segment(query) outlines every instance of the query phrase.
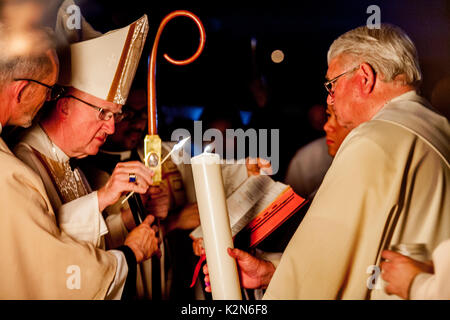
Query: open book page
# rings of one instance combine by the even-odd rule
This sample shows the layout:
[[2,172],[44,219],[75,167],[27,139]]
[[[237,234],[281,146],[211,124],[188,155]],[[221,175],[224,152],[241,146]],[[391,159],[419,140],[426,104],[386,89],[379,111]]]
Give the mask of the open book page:
[[[248,176],[247,171],[245,164],[222,164],[221,166],[225,192],[226,198],[230,195],[246,180]],[[183,181],[184,188],[186,192],[187,199],[189,203],[194,203],[198,200],[196,200],[195,188],[194,184],[191,164],[178,163],[177,167],[182,177]]]
[[[244,183],[227,198],[227,206],[230,219],[230,224],[233,237],[240,231],[254,218],[263,210],[271,204],[288,186],[273,180],[268,176],[264,175],[252,176],[246,179]],[[193,237],[198,238],[203,236],[200,225],[191,234]]]
[[287,187],[287,186],[279,182],[274,182],[269,176],[262,175],[249,178],[229,199],[226,199],[230,217],[230,224],[233,237],[239,232],[253,219],[263,210],[271,204]]
[[247,180],[248,176],[247,169],[245,164],[221,164],[222,174],[225,192],[227,199],[233,192],[237,190],[240,185],[241,185]]

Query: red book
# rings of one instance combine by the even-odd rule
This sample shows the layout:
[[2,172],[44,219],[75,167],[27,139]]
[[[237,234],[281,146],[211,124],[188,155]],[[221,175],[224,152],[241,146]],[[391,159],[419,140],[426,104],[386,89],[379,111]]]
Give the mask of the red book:
[[267,207],[263,210],[254,218],[250,222],[245,228],[250,234],[250,247],[255,247],[294,214],[302,208],[308,201],[295,193],[291,187],[287,187],[285,191],[281,194]]
[[[308,201],[295,193],[291,187],[280,182],[276,182],[268,176],[261,175],[249,177],[227,198],[227,205],[230,218],[230,227],[236,246],[243,249],[257,246],[273,232],[272,240],[268,241],[263,247],[267,247],[267,245],[277,251],[281,250],[297,228],[304,214],[296,214]],[[190,233],[193,238],[199,238],[204,237],[200,226]]]

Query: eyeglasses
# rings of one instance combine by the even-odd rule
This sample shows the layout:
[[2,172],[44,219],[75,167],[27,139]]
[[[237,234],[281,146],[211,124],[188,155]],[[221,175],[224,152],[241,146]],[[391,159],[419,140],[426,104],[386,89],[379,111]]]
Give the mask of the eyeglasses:
[[352,69],[343,73],[332,79],[324,83],[325,88],[330,95],[333,96],[334,94],[334,86],[333,86],[337,81],[339,78],[347,74],[355,71],[355,70],[359,69],[359,65]]
[[18,79],[14,79],[14,81],[27,81],[36,83],[47,88],[48,90],[47,89],[46,101],[53,101],[58,99],[62,96],[65,91],[64,87],[57,84],[50,86],[39,81],[33,79],[23,78],[16,78]]
[[99,111],[98,116],[99,120],[108,121],[112,118],[114,117],[114,122],[117,123],[121,121],[125,116],[126,115],[121,112],[117,113],[115,113],[109,110],[96,106],[81,99],[72,95],[68,95],[64,97],[75,99]]

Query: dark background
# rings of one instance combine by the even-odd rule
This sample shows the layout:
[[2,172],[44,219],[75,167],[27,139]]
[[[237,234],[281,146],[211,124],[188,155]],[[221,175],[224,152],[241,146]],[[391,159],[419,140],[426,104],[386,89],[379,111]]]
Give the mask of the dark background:
[[[371,13],[366,12],[369,5],[378,5],[381,10],[381,22],[394,24],[404,29],[417,46],[424,78],[422,94],[431,101],[433,89],[439,80],[450,76],[450,0],[414,1],[401,0],[379,1],[274,1],[264,4],[257,2],[211,2],[214,6],[196,5],[194,1],[185,1],[181,4],[169,1],[143,1],[127,0],[120,3],[102,0],[75,1],[81,8],[82,13],[95,29],[104,32],[126,26],[146,13],[149,17],[150,29],[135,82],[135,86],[146,86],[148,58],[159,23],[171,11],[182,9],[191,11],[202,20],[207,34],[205,50],[197,61],[187,66],[175,66],[165,61],[161,54],[168,53],[173,59],[185,59],[194,53],[198,45],[198,30],[194,23],[186,18],[177,18],[169,23],[162,35],[158,51],[157,72],[158,130],[163,140],[170,140],[171,131],[179,127],[189,127],[193,120],[199,119],[201,112],[222,118],[243,110],[249,121],[238,123],[233,127],[280,129],[280,171],[277,177],[282,178],[287,165],[297,149],[323,134],[322,130],[313,127],[308,116],[311,107],[318,104],[325,105],[326,93],[323,86],[327,65],[326,55],[329,46],[336,37],[353,28],[365,24]],[[252,79],[263,79],[267,85],[269,97],[267,105],[263,108],[257,106],[249,88]],[[282,49],[286,57],[282,63],[276,64],[271,61],[271,52],[276,49]],[[251,38],[257,39],[256,55],[252,61]]]

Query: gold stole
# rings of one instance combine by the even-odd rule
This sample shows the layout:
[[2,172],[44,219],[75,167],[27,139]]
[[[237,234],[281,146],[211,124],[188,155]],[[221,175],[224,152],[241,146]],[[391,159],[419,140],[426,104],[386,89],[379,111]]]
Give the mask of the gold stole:
[[46,170],[54,186],[57,191],[62,203],[64,204],[79,198],[88,194],[90,189],[86,182],[82,178],[77,168],[73,171],[70,166],[68,161],[63,163],[51,159],[33,148],[32,147],[34,153]]

